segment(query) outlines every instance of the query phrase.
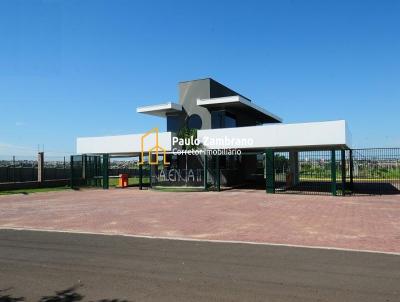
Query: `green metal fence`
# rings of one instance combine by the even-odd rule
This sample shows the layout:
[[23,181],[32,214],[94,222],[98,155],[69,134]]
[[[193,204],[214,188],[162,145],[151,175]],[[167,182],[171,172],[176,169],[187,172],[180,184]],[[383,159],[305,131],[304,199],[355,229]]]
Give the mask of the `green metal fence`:
[[[371,149],[329,150],[286,152],[274,152],[275,179],[275,193],[281,193],[322,194],[345,195],[381,194],[400,194],[400,148],[375,148]],[[299,171],[294,171],[296,166]]]
[[71,156],[70,165],[70,173],[71,177],[70,180],[70,184],[72,188],[87,187],[101,187],[103,184],[102,174],[103,170],[102,165],[102,156],[77,155],[73,155],[75,156]]
[[73,188],[79,187],[83,185],[84,185],[83,168],[83,156],[81,155],[72,155],[70,161],[70,186]]
[[120,174],[124,174],[128,175],[128,182],[129,186],[139,186],[146,187],[150,186],[150,166],[147,164],[139,165],[139,156],[133,157],[114,157],[110,158],[108,170],[109,180],[109,185],[113,187],[117,186],[118,182],[118,177]]
[[148,165],[140,166],[137,160],[132,160],[132,158],[112,158],[107,154],[94,156],[86,155],[77,155],[71,156],[71,166],[70,171],[71,178],[70,182],[72,187],[76,188],[83,187],[100,187],[106,189],[110,187],[116,187],[118,184],[118,179],[120,174],[127,174],[129,179],[128,181],[130,186],[134,186],[145,187],[150,185],[150,169]]
[[[38,165],[37,158],[24,158],[16,156],[11,156],[0,159],[0,183],[34,182],[38,180]],[[58,157],[54,158],[50,157],[46,157],[44,164],[44,180],[61,180],[70,178],[70,167],[69,158],[63,157]]]
[[351,150],[352,156],[351,168],[352,174],[352,180],[350,185],[351,189],[354,194],[400,194],[400,148],[373,148],[371,149],[355,149]]
[[[346,174],[342,174],[342,150],[321,150],[319,151],[302,151],[280,152],[275,152],[275,193],[291,193],[314,194],[334,194],[332,195],[342,194],[343,180],[346,182]],[[346,156],[347,151],[344,150]]]
[[128,174],[131,184],[139,185],[139,179],[143,180],[141,185],[166,186],[194,186],[212,190],[223,190],[244,187],[249,187],[263,189],[268,193],[327,194],[337,195],[382,194],[400,194],[400,148],[376,148],[374,149],[328,150],[295,150],[279,151],[269,150],[245,153],[240,156],[231,157],[223,156],[208,156],[204,161],[204,156],[196,158],[186,157],[171,158],[171,165],[166,167],[158,166],[138,166],[138,160],[121,160],[109,159],[108,155],[98,156],[71,156],[71,186],[100,186],[104,188],[115,185],[119,174]]

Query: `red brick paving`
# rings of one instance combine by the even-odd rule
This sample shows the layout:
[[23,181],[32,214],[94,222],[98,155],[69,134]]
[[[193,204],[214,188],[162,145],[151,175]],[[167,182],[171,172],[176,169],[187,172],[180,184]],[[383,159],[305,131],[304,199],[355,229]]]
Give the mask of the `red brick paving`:
[[290,195],[267,195],[264,191],[236,190],[221,192],[173,193],[144,190],[140,191],[134,188],[128,189],[92,190],[39,193],[28,195],[16,195],[0,196],[0,228],[26,228],[91,232],[205,239],[245,241],[358,249],[391,252],[400,252],[400,195],[381,196],[345,197]]

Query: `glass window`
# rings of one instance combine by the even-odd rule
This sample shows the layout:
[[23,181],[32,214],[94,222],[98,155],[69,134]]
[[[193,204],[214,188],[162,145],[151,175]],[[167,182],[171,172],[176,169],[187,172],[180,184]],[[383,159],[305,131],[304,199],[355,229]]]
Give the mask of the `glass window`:
[[212,111],[211,114],[211,119],[212,129],[224,128],[223,127],[223,120],[224,112],[222,111]]
[[189,118],[187,122],[187,127],[190,129],[201,129],[202,125],[202,121],[199,115],[195,114],[192,114]]
[[172,132],[178,132],[180,129],[180,119],[178,115],[169,115],[171,116],[167,116],[167,131]]
[[225,114],[224,124],[224,128],[231,128],[236,127],[236,119],[233,117],[234,116],[228,113]]
[[233,115],[229,113],[224,110],[219,110],[221,111],[212,111],[211,114],[212,129],[225,128],[232,128],[237,126],[236,119]]

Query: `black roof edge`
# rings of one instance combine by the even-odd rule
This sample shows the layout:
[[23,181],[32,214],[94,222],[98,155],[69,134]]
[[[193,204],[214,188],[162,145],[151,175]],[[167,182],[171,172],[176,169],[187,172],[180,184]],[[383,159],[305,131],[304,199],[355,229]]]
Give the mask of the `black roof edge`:
[[180,81],[177,83],[184,83],[197,81],[208,80],[212,81],[230,90],[237,95],[246,99],[250,101],[251,101],[251,99],[239,93],[234,90],[210,77],[204,77],[206,78],[201,78],[192,80]]

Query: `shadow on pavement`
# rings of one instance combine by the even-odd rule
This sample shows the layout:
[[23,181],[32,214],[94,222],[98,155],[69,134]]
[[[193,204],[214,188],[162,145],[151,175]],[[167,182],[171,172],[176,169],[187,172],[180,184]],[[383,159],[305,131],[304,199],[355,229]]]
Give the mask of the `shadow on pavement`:
[[[78,288],[84,285],[76,285],[71,287],[64,290],[56,291],[54,295],[44,296],[37,301],[40,302],[69,302],[80,301],[85,297],[77,292]],[[0,290],[0,302],[19,302],[26,301],[24,297],[14,297],[9,294],[4,294],[14,288],[8,288],[6,289]],[[89,301],[92,302],[129,302],[128,300],[112,299],[103,299],[96,301]]]
[[6,289],[0,290],[0,302],[12,302],[25,301],[25,298],[23,297],[12,297],[11,295],[7,294],[8,295],[3,295],[3,293],[12,289],[13,288],[8,288]]
[[56,291],[55,295],[47,296],[42,297],[39,301],[40,302],[69,302],[80,301],[84,298],[83,297],[82,295],[76,292],[77,288],[78,288],[82,285],[77,285],[72,287],[65,290],[60,291]]

